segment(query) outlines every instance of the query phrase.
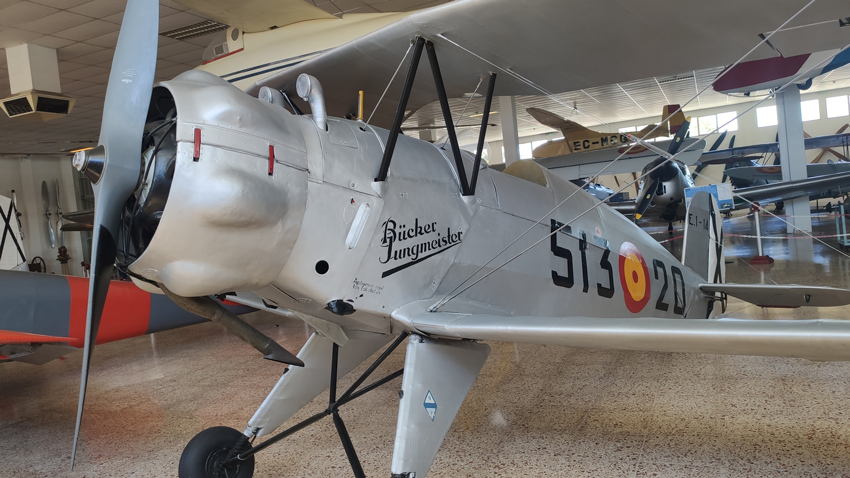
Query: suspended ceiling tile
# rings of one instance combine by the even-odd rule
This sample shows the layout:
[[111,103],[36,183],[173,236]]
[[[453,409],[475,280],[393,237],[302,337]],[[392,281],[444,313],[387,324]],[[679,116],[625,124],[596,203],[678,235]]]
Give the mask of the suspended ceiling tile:
[[80,42],[78,42],[71,45],[57,49],[57,54],[58,58],[60,61],[60,74],[62,71],[61,65],[66,60],[71,60],[103,50],[103,47]]
[[107,16],[103,17],[100,19],[102,20],[120,25],[122,23],[123,19],[123,11]]
[[10,47],[22,44],[40,37],[44,35],[39,33],[20,30],[13,28],[6,28],[1,30],[0,31],[0,48],[4,49]]
[[127,2],[116,0],[93,0],[69,9],[72,12],[88,16],[94,18],[99,18],[124,11]]
[[84,41],[110,33],[118,31],[120,27],[115,24],[101,20],[93,20],[93,21],[80,25],[55,33],[55,36],[80,41]]
[[69,40],[47,35],[30,41],[29,43],[35,44],[43,47],[56,49],[71,45],[71,44],[75,43],[73,40]]
[[0,10],[0,25],[15,26],[30,22],[50,15],[58,11],[57,9],[28,1],[24,1]]
[[89,65],[98,65],[106,61],[110,61],[114,55],[114,49],[101,49],[101,50],[85,55],[74,58],[75,62],[77,62]]
[[87,65],[83,68],[82,68],[62,74],[61,77],[63,81],[68,80],[77,81],[84,80],[98,74],[104,73],[108,74],[109,70],[107,69],[94,66]]
[[[89,1],[90,0],[30,0],[36,3],[59,9],[65,10],[80,5]],[[2,0],[0,0],[0,4],[2,4]]]
[[86,16],[80,15],[66,11],[60,11],[27,23],[21,24],[18,28],[25,30],[37,32],[47,35],[90,22],[92,19]]
[[106,48],[114,48],[117,44],[118,37],[120,32],[116,31],[110,33],[86,40],[86,44],[87,43],[99,46]]

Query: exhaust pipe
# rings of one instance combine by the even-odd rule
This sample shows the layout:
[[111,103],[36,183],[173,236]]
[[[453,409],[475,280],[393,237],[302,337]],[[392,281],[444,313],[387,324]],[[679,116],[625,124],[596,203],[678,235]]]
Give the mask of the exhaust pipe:
[[308,74],[303,73],[297,78],[296,85],[296,92],[303,100],[308,102],[310,106],[314,121],[319,128],[323,131],[327,131],[327,116],[322,87],[318,79]]

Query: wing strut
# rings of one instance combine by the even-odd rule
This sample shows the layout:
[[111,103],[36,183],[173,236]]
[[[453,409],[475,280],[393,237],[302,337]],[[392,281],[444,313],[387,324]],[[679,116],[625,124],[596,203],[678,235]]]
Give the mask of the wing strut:
[[473,196],[475,192],[483,145],[489,118],[489,112],[495,85],[496,74],[491,72],[485,106],[471,181],[467,176],[461,154],[444,84],[433,43],[418,36],[413,40],[414,48],[396,111],[387,141],[381,165],[375,181],[382,182],[386,180],[397,140],[404,119],[405,113],[421,57],[423,46],[427,51],[435,85],[451,146],[452,153],[457,169],[461,190],[463,196]]

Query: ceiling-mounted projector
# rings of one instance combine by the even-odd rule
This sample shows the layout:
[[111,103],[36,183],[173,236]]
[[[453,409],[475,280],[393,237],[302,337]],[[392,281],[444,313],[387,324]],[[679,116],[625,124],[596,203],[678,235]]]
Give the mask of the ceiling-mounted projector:
[[66,116],[71,112],[76,100],[58,93],[46,92],[35,90],[31,90],[26,92],[22,92],[0,101],[0,108],[11,118],[18,118],[20,117],[35,121],[47,121]]

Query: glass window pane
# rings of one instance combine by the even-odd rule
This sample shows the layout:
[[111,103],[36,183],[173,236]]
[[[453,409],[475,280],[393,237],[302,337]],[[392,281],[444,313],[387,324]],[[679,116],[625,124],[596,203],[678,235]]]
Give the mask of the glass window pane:
[[619,132],[622,133],[631,132],[635,132],[636,130],[637,129],[633,126],[629,127],[623,128],[619,128]]
[[717,118],[714,114],[709,116],[699,117],[697,122],[699,127],[699,134],[704,135],[709,133],[713,131],[717,126]]
[[531,142],[531,146],[533,150],[534,149],[543,144],[547,143],[549,141],[547,140],[542,140],[538,141],[535,141]]
[[694,118],[693,118],[689,128],[690,136],[693,137],[699,136],[699,123],[698,119]]
[[801,104],[802,121],[807,122],[805,121],[820,120],[819,104],[818,100],[816,99],[814,100],[802,101]]
[[777,110],[775,105],[771,106],[757,108],[757,126],[760,127],[774,126],[778,124],[777,114]]
[[[733,132],[738,130],[737,112],[733,111],[731,112],[721,113],[717,115],[717,120],[718,126],[721,126],[720,131],[718,132],[731,131]],[[722,126],[727,123],[728,122],[730,123],[726,126]]]
[[532,148],[531,143],[523,143],[519,145],[520,159],[532,159]]
[[838,96],[826,99],[827,118],[841,117],[850,115],[850,108],[848,108],[848,96]]

